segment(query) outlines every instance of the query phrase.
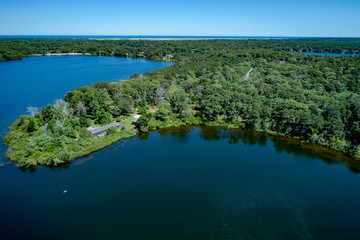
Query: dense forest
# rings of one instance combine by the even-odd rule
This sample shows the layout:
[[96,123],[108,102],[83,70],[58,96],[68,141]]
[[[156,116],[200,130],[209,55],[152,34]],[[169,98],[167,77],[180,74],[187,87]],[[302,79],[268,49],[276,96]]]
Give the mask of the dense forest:
[[[134,73],[129,80],[109,83],[99,83],[79,88],[67,93],[63,100],[59,100],[40,109],[28,107],[29,115],[20,117],[10,128],[5,140],[9,147],[7,156],[21,166],[31,166],[39,164],[56,165],[96,150],[122,138],[136,135],[131,123],[131,116],[136,112],[143,115],[137,122],[140,131],[147,131],[170,126],[191,125],[209,125],[248,129],[296,138],[328,147],[360,158],[360,57],[342,57],[306,55],[297,52],[302,51],[345,53],[357,53],[360,48],[360,39],[315,39],[247,40],[191,40],[169,41],[131,40],[81,40],[59,39],[0,39],[0,59],[17,59],[34,54],[65,52],[91,53],[93,55],[101,55],[127,57],[143,57],[148,59],[173,61],[174,65],[143,74]],[[115,121],[122,122],[122,130],[112,129],[104,138],[94,138],[85,128],[94,125],[100,126]]]
[[41,38],[37,39],[25,38],[0,38],[0,61],[20,59],[33,54],[62,53],[76,52],[81,53],[89,53],[93,55],[113,56],[122,57],[142,57],[154,60],[162,60],[170,52],[176,54],[179,58],[195,52],[198,54],[202,54],[211,52],[215,53],[219,51],[220,54],[238,51],[242,49],[266,49],[279,51],[296,52],[336,53],[358,54],[360,49],[360,38],[311,38],[277,39],[252,39],[230,40],[221,40],[217,39],[211,40],[185,40],[161,41],[139,40],[99,40],[77,39],[45,39]]

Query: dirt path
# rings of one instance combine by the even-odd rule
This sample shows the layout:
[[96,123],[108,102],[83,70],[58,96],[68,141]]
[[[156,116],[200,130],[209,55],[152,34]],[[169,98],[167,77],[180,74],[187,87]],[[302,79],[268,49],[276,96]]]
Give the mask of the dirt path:
[[253,68],[251,68],[247,73],[245,79],[246,81],[250,76],[251,71],[252,73]]

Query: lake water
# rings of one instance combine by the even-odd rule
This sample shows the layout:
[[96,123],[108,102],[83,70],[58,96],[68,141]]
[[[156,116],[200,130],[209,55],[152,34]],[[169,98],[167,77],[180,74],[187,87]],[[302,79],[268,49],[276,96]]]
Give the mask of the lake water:
[[[143,73],[151,71],[155,69],[161,68],[171,65],[167,62],[158,62],[141,59],[106,57],[82,56],[42,56],[40,57],[28,57],[21,60],[4,62],[0,62],[0,133],[3,135],[8,131],[8,127],[18,118],[20,114],[27,114],[25,109],[29,106],[42,107],[49,103],[53,103],[54,100],[62,98],[67,92],[83,86],[98,82],[116,81],[129,78],[134,73]],[[4,153],[4,145],[0,144],[0,153]]]
[[12,166],[0,170],[0,210],[0,239],[269,239],[359,239],[360,209],[360,176],[351,172],[345,165],[336,163],[328,159],[321,159],[316,153],[261,136],[234,130],[222,130],[218,128],[192,128],[188,127],[162,130],[121,141],[89,156],[76,160],[69,166],[51,169],[44,167],[31,171],[21,171]]
[[348,54],[332,53],[323,53],[307,52],[299,52],[301,53],[309,55],[313,55],[326,56],[337,56],[335,57],[344,56],[359,56],[359,54]]
[[[120,141],[91,155],[75,160],[69,165],[52,169],[44,167],[23,171],[10,164],[0,169],[0,239],[193,239],[360,239],[360,177],[358,169],[334,152],[328,152],[329,157],[324,154],[319,154],[320,148],[308,150],[280,139],[238,130],[225,130],[214,127],[184,127],[165,129]],[[106,81],[124,78],[134,72],[150,71],[141,68],[142,64],[161,64],[153,67],[164,67],[163,63],[128,61],[136,66],[126,74],[111,75],[111,71],[96,70],[102,63],[112,69],[116,62],[130,60],[101,57],[65,57],[25,58],[31,63],[28,69],[41,69],[46,77],[41,81],[51,87],[44,79],[52,79],[58,74],[68,77],[59,78],[64,84],[58,84],[59,93],[52,89],[54,96],[45,94],[43,99],[34,93],[25,96],[36,98],[20,101],[24,107],[28,105],[42,106],[77,86],[74,82],[85,85],[101,79]],[[22,78],[6,82],[14,89],[7,86],[8,98],[17,99],[11,94],[24,93],[20,83],[29,82],[28,87],[39,94],[48,89],[39,85],[31,85],[41,74],[29,79],[25,73]],[[2,75],[11,69],[18,75],[26,61],[7,62],[1,70]],[[71,64],[82,64],[82,60],[93,66],[78,72]],[[13,104],[17,116],[7,115],[15,118],[26,110]],[[63,66],[63,71],[55,71],[53,66]],[[89,76],[78,82],[82,74]],[[102,61],[110,61],[109,66]],[[42,61],[54,62],[46,64]],[[69,74],[66,69],[72,69]]]

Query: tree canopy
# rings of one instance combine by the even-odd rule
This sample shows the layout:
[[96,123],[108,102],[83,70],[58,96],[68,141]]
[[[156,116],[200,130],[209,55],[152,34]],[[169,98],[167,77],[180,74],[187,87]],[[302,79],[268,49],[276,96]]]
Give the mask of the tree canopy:
[[[80,87],[69,93],[54,105],[47,105],[37,114],[34,108],[29,108],[30,116],[23,116],[13,124],[5,139],[9,147],[8,156],[22,165],[33,165],[55,162],[46,159],[70,159],[87,144],[91,144],[91,138],[84,128],[94,124],[103,125],[115,120],[119,121],[136,112],[142,112],[142,117],[137,121],[140,131],[146,131],[166,127],[192,124],[224,126],[262,131],[287,136],[322,145],[355,156],[360,157],[360,57],[342,57],[306,55],[296,51],[339,52],[356,53],[360,45],[360,39],[294,39],[272,40],[203,40],[199,41],[185,40],[180,41],[116,40],[20,39],[0,39],[0,53],[8,51],[25,56],[37,53],[68,51],[117,56],[140,57],[157,60],[167,60],[166,55],[171,53],[174,64],[166,68],[143,74],[133,74],[129,80],[109,83],[96,83],[89,87]],[[71,153],[68,158],[61,155],[64,150]],[[75,141],[79,149],[70,149]]]

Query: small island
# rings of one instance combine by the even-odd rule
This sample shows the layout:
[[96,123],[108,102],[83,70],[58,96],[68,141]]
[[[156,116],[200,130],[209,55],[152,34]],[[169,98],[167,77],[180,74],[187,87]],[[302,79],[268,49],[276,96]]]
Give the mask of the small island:
[[[28,107],[28,115],[22,116],[12,124],[5,140],[8,146],[7,156],[21,167],[29,167],[39,165],[58,165],[93,152],[122,139],[134,136],[137,130],[144,132],[172,126],[195,125],[218,126],[259,131],[298,139],[302,141],[321,145],[347,154],[354,157],[360,157],[360,62],[358,56],[348,57],[321,56],[301,54],[297,51],[342,52],[356,53],[360,47],[358,39],[309,39],[305,41],[296,39],[273,40],[269,39],[229,40],[191,40],[169,41],[129,40],[100,40],[0,39],[1,60],[19,59],[23,56],[48,53],[51,48],[53,52],[88,53],[94,56],[104,55],[108,56],[131,57],[170,61],[174,64],[166,68],[143,74],[133,74],[128,80],[115,82],[100,83],[78,88],[66,94],[63,98],[40,108]],[[91,130],[103,128],[107,128],[99,136]],[[41,50],[36,47],[40,42],[43,46]]]

